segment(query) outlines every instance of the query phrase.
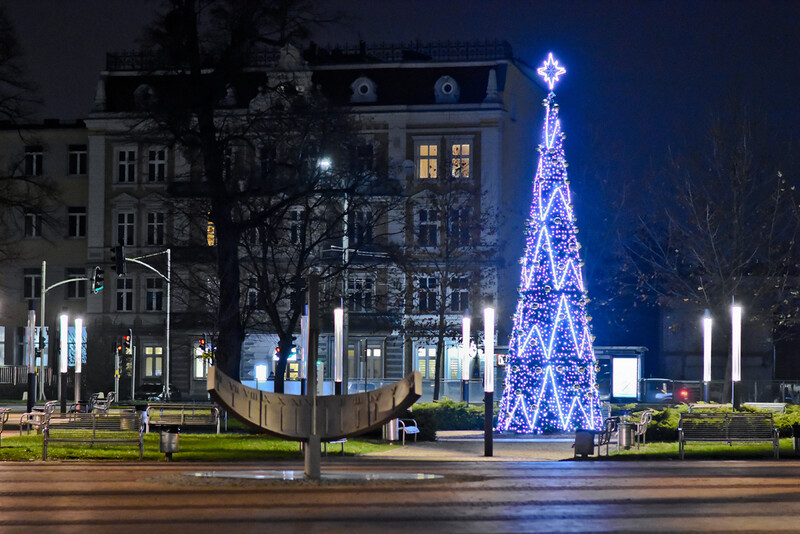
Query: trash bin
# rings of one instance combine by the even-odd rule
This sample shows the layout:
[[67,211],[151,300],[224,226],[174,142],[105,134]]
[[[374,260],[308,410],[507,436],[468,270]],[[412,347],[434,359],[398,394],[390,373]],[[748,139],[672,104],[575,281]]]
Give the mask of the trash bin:
[[400,439],[399,432],[399,420],[396,418],[387,422],[383,427],[383,440],[388,441],[397,441]]
[[574,448],[574,456],[588,456],[594,453],[594,431],[590,430],[576,430]]
[[632,447],[634,440],[634,435],[635,423],[621,422],[618,426],[618,448],[623,449],[629,449]]
[[172,458],[172,453],[179,452],[179,437],[180,427],[164,427],[160,434],[160,452],[165,453],[166,458],[169,462]]

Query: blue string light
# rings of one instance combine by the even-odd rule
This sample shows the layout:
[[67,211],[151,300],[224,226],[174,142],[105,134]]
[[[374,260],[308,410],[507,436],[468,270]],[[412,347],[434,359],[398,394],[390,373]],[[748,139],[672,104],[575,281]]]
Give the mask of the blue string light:
[[526,248],[522,263],[518,302],[509,348],[505,385],[500,407],[498,430],[522,433],[539,433],[558,430],[599,429],[601,420],[599,398],[596,383],[596,364],[586,306],[588,299],[581,274],[580,245],[577,239],[578,232],[572,207],[563,146],[563,138],[553,88],[560,75],[566,72],[549,53],[548,59],[537,72],[542,75],[551,90],[544,102],[546,112],[539,161],[534,181],[530,215],[526,228]]

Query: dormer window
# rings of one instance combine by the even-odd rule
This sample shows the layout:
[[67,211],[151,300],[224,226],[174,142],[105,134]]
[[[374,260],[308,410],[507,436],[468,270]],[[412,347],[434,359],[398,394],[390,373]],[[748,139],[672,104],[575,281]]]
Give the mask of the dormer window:
[[351,85],[352,94],[350,100],[351,104],[352,103],[377,102],[377,86],[372,80],[363,76],[356,79]]
[[442,76],[436,81],[434,88],[435,99],[436,103],[458,103],[460,96],[460,88],[457,82],[450,76]]

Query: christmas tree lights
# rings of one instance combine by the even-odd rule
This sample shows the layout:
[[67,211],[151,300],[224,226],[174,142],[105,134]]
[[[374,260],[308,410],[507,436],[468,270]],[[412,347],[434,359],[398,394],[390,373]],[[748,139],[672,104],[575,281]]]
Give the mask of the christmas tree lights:
[[560,76],[566,72],[551,55],[538,71],[551,90],[543,104],[546,111],[538,166],[533,185],[533,198],[526,228],[526,250],[521,262],[521,284],[509,349],[506,378],[498,422],[498,430],[522,433],[539,433],[558,430],[598,429],[601,424],[598,392],[596,386],[596,364],[586,308],[588,300],[582,277],[577,230],[568,183],[562,133],[553,89]]

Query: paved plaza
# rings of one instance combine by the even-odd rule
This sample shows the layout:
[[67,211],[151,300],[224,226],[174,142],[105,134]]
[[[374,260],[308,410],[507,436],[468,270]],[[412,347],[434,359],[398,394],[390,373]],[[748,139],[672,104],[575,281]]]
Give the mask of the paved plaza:
[[323,457],[322,473],[421,473],[443,475],[433,480],[328,480],[322,483],[188,476],[194,474],[273,470],[302,470],[301,462],[222,463],[0,462],[0,532],[135,533],[169,532],[372,533],[428,533],[649,532],[800,532],[800,463],[793,461],[669,461],[651,462],[571,460],[571,442],[564,437],[547,440],[513,440],[495,442],[495,458],[482,458],[482,442],[473,434],[449,434],[441,442],[410,444],[403,449],[364,457]]

